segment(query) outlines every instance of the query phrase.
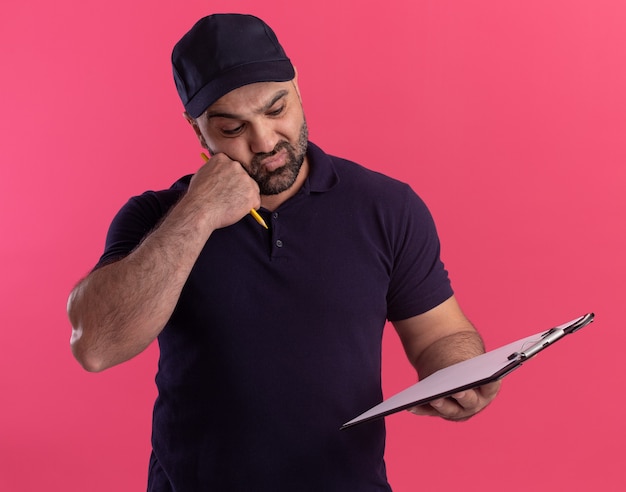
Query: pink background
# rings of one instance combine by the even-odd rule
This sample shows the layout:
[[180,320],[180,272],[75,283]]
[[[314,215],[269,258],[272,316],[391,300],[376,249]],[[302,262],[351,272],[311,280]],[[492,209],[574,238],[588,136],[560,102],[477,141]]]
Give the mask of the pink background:
[[[626,490],[623,443],[626,433],[624,414],[624,309],[626,178],[626,6],[619,0],[421,0],[302,2],[271,0],[164,1],[7,1],[0,8],[1,71],[0,84],[0,213],[2,273],[0,283],[0,491],[132,491],[145,489],[157,351],[155,346],[128,363],[100,374],[84,373],[70,355],[65,303],[69,290],[99,257],[110,218],[130,195],[164,187],[201,165],[196,138],[183,119],[172,81],[169,57],[172,45],[197,18],[210,12],[241,11],[260,15],[273,26],[298,69],[312,140],[327,150],[409,182],[431,207],[443,241],[443,255],[462,305],[491,348],[595,310],[597,322],[551,349],[507,378],[499,399],[486,411],[468,423],[456,424],[404,413],[388,418],[388,473],[395,491],[434,490],[526,491],[531,490],[609,491]],[[392,329],[385,338],[384,390],[388,395],[414,381]]]

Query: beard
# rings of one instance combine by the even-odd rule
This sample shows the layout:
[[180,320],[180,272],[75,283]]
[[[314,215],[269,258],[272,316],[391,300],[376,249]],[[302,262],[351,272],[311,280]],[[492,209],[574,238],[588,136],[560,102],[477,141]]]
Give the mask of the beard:
[[[290,188],[295,182],[305,158],[308,144],[308,128],[304,120],[299,133],[297,142],[293,145],[287,141],[280,141],[271,152],[255,154],[248,167],[244,166],[250,177],[256,181],[259,187],[261,195],[275,195],[283,192]],[[267,158],[275,155],[284,150],[287,154],[287,160],[286,164],[279,168],[272,171],[267,171],[261,162]]]

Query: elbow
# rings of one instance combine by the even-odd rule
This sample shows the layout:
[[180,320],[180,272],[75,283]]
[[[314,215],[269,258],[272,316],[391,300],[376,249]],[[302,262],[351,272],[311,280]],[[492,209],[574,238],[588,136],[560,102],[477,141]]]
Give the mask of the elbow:
[[108,367],[102,357],[101,357],[91,349],[83,338],[83,333],[81,328],[73,328],[70,343],[71,350],[74,357],[84,370],[94,373],[100,372]]
[[79,310],[76,305],[77,294],[78,288],[70,294],[67,304],[67,314],[72,327],[70,342],[71,351],[74,357],[81,366],[88,372],[100,372],[107,368],[103,359],[95,349],[94,344],[90,342],[83,327],[83,320]]
[[91,373],[95,373],[102,372],[106,367],[98,361],[90,358],[80,357],[75,355],[75,357],[81,366],[84,370]]

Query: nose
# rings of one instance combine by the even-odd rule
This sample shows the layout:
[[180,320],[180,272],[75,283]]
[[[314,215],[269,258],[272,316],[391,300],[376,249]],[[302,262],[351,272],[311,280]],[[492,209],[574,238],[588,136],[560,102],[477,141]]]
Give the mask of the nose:
[[278,141],[278,137],[271,125],[264,123],[259,123],[254,125],[250,134],[250,150],[254,153],[269,153],[273,151]]

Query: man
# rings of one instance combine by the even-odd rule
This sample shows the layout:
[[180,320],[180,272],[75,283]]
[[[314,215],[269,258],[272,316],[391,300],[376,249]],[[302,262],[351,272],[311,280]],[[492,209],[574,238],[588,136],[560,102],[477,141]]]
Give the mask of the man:
[[[420,377],[483,352],[481,338],[459,309],[440,258],[435,226],[424,204],[409,187],[351,162],[328,155],[309,141],[295,70],[271,29],[256,17],[223,13],[201,19],[175,46],[172,57],[176,85],[185,108],[185,116],[211,158],[193,177],[182,178],[169,189],[132,198],[115,217],[107,237],[106,251],[95,268],[71,293],[67,309],[73,326],[71,344],[74,355],[87,370],[98,371],[131,359],[158,337],[160,352],[148,488],[154,491],[389,491],[383,458],[384,421],[375,421],[340,432],[340,425],[380,401],[381,335],[386,321],[391,319]],[[451,420],[465,420],[486,406],[498,391],[496,384],[459,394],[413,410],[417,414],[438,415]],[[248,213],[256,208],[270,226],[265,230]]]

